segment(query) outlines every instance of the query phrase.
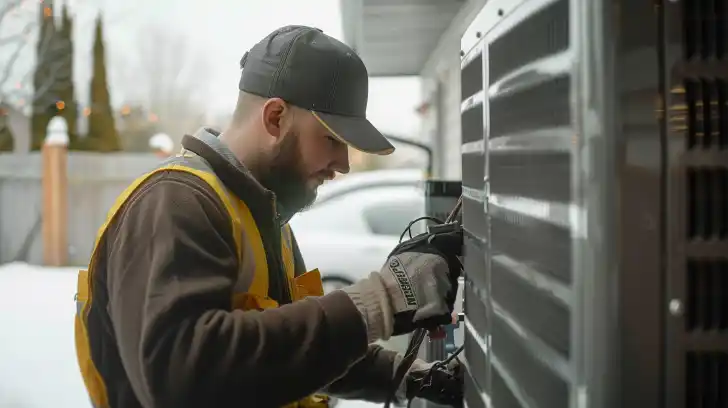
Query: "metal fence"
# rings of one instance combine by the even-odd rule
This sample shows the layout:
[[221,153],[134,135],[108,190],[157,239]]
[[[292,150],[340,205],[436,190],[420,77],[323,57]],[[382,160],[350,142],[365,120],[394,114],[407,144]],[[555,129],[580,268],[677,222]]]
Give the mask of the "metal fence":
[[[70,152],[68,158],[68,224],[69,264],[79,266],[87,264],[97,231],[105,219],[106,214],[118,195],[136,177],[155,166],[159,159],[150,154]],[[41,230],[42,191],[41,186],[42,163],[40,153],[23,154],[0,154],[0,262],[22,261],[34,264],[41,264],[43,260]]]

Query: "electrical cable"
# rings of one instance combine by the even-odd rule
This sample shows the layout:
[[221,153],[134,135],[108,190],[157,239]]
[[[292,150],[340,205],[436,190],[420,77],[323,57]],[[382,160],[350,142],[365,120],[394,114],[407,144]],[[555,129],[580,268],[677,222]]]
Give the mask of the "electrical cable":
[[[396,399],[396,393],[400,385],[404,379],[415,360],[419,352],[421,346],[428,331],[423,328],[418,328],[413,331],[405,354],[398,367],[395,373],[392,384],[392,389],[385,402],[384,407],[390,408],[392,401]],[[412,239],[411,230],[412,226],[417,222],[423,220],[428,220],[433,221],[441,225],[450,223],[456,220],[460,213],[462,206],[462,195],[458,200],[455,206],[444,222],[434,217],[426,216],[420,217],[410,222],[406,228],[401,234],[399,242],[401,242],[407,232]],[[461,347],[444,361],[438,363],[443,363],[446,365],[461,352],[463,347]],[[442,366],[435,363],[430,369],[428,376],[432,374],[432,369]],[[410,399],[408,406],[412,403]],[[462,271],[462,264],[460,264],[461,269]]]
[[[450,362],[454,360],[458,360],[459,362],[458,355],[464,350],[464,346],[460,346],[459,348],[444,360],[436,362],[434,362],[423,379],[422,379],[420,383],[420,387],[419,391],[422,391],[424,389],[424,385],[429,382],[436,369],[441,368],[447,368]],[[407,408],[410,408],[414,398],[408,399]]]
[[418,222],[423,220],[427,220],[435,222],[439,224],[443,224],[445,223],[437,218],[429,216],[423,216],[417,218],[409,223],[405,229],[400,236],[399,241],[399,243],[402,243],[403,237],[404,239],[405,234],[409,233],[409,238],[411,239],[413,238],[411,228],[412,230],[412,226]]

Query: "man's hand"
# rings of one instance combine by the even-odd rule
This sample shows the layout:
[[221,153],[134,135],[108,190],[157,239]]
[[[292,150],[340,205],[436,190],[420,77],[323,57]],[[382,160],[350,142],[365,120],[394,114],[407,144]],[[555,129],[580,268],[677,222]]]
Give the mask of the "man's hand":
[[416,361],[412,368],[405,378],[403,385],[403,393],[407,400],[418,398],[424,399],[432,402],[436,404],[457,407],[463,407],[463,376],[462,367],[458,359],[454,359],[447,364],[441,362],[433,363],[427,363],[420,361]]
[[393,250],[380,272],[374,272],[367,278],[344,289],[350,296],[361,312],[367,326],[368,338],[370,343],[380,339],[387,340],[390,336],[408,333],[417,328],[433,328],[439,325],[451,323],[451,319],[461,267],[458,257],[462,255],[463,238],[462,229],[458,228],[452,232],[433,234],[423,234],[400,244]]

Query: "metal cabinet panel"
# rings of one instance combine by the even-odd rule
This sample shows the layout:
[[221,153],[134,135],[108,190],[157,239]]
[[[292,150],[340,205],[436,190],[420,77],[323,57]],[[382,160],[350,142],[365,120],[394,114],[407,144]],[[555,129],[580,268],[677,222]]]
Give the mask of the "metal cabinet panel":
[[[592,0],[490,0],[463,36],[463,147],[464,225],[471,237],[466,242],[467,287],[465,301],[472,346],[466,350],[466,360],[485,359],[488,369],[472,364],[468,404],[477,395],[493,407],[622,407],[728,407],[728,216],[728,0],[661,0],[650,2]],[[477,214],[482,202],[483,217]]]

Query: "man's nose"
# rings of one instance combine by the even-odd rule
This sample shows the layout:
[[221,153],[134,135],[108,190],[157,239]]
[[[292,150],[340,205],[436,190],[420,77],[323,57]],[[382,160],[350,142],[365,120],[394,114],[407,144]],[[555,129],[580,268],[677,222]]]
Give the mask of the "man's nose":
[[333,164],[332,169],[337,172],[343,174],[350,172],[349,153],[348,146],[342,143],[339,148],[336,149],[336,155]]

